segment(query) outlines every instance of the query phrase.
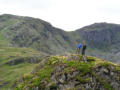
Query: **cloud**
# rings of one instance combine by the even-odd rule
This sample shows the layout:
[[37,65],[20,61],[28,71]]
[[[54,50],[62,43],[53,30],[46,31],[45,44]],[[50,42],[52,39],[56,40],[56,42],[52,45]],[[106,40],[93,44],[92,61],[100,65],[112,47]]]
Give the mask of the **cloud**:
[[118,0],[0,0],[0,14],[7,13],[18,15],[29,16],[36,17],[47,21],[52,23],[54,26],[67,30],[74,30],[86,25],[88,25],[97,22],[105,22],[120,23],[119,18],[120,14],[119,12],[120,8],[119,3],[120,5],[120,1]]

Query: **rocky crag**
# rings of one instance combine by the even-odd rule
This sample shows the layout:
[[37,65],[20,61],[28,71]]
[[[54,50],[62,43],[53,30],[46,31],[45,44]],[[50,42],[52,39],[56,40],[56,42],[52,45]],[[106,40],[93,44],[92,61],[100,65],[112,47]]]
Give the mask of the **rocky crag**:
[[39,65],[29,74],[24,76],[19,80],[16,82],[14,90],[119,90],[120,86],[120,66],[116,64],[93,57],[89,56],[87,56],[87,63],[84,62],[81,55],[69,55],[65,56],[52,56],[48,57],[41,61]]

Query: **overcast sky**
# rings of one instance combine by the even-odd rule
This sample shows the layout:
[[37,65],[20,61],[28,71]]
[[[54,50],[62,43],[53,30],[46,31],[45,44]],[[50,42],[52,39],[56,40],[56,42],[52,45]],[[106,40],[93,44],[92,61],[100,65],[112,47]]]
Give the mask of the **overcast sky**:
[[42,19],[49,22],[54,26],[68,31],[77,29],[87,25],[92,24],[96,22],[102,22],[115,23],[120,24],[120,0],[0,0],[0,14],[11,14],[25,16],[30,16]]

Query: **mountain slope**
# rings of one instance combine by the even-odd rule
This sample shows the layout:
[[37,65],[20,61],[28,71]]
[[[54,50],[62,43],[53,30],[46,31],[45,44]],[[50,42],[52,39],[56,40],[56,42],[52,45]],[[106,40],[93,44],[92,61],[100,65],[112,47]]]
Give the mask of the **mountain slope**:
[[[90,51],[89,55],[95,56],[101,58],[113,61],[114,62],[118,62],[119,64],[120,60],[119,62],[120,56],[119,58],[120,47],[119,49],[120,42],[119,37],[120,39],[120,25],[116,24],[106,23],[97,23],[90,25],[77,30],[75,32],[77,35],[75,36],[79,36],[78,35],[82,37],[78,37],[78,38],[82,38],[82,40],[86,42],[90,49],[91,48],[93,49],[91,50]],[[95,48],[97,51],[97,52],[94,50]],[[103,56],[102,54],[103,52]]]
[[120,39],[119,41],[120,35],[120,25],[115,24],[101,23],[96,23],[91,25],[90,25],[77,30],[76,33],[79,33],[90,46],[90,47],[95,48],[97,48],[109,50],[110,49],[105,47],[115,46],[119,45]]
[[81,56],[79,55],[77,55],[73,54],[75,55],[61,56],[53,56],[49,57],[40,63],[38,67],[30,74],[26,75],[17,82],[16,83],[17,85],[15,89],[13,90],[24,90],[28,89],[33,90],[119,90],[120,86],[120,66],[116,64],[109,62],[93,57],[87,57],[87,63],[84,63]]
[[6,14],[0,16],[0,33],[10,42],[10,46],[17,47],[29,47],[48,54],[60,54],[64,55],[66,53],[75,53],[76,46],[76,41],[81,41],[79,42],[85,41],[87,45],[87,55],[95,56],[104,59],[109,60],[113,62],[120,63],[120,50],[119,45],[120,45],[119,41],[120,35],[120,25],[107,23],[97,23],[87,26],[84,27],[75,31],[70,32],[66,32],[60,29],[54,27],[49,23],[40,19],[28,17],[17,16]]
[[51,54],[61,53],[65,51],[70,51],[70,47],[69,44],[71,44],[71,41],[70,41],[68,36],[66,32],[62,30],[55,28],[50,24],[42,20],[34,18],[28,17],[24,17],[9,15],[5,14],[0,16],[0,30],[5,37],[15,46],[26,47],[31,47],[40,51],[42,51]]
[[38,64],[39,61],[40,63],[41,58],[45,56],[41,55],[43,54],[30,48],[20,48],[12,47],[10,42],[0,33],[0,90],[10,90],[10,89],[14,83],[16,79],[18,79],[23,76],[23,75],[32,71],[34,67],[35,68]]

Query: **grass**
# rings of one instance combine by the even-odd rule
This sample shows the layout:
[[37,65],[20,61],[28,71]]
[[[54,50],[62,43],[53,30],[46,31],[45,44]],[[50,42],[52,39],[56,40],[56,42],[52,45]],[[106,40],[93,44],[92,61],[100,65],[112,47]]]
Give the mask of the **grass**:
[[110,90],[115,90],[108,84],[110,83],[108,83],[104,80],[96,75],[96,74],[92,72],[91,74],[103,85],[105,89]]
[[79,75],[75,78],[81,83],[86,83],[90,81],[90,78],[83,78],[81,77],[83,76]]
[[[102,79],[100,78],[95,74],[93,74],[93,69],[100,65],[103,66],[108,67],[109,65],[116,66],[118,66],[114,64],[103,60],[101,60],[101,59],[89,56],[87,56],[87,61],[89,62],[85,63],[83,61],[79,60],[73,60],[67,61],[67,57],[63,56],[50,56],[46,64],[35,73],[33,74],[29,74],[28,76],[24,77],[24,81],[21,83],[18,82],[16,87],[15,90],[20,90],[25,89],[26,86],[29,87],[30,90],[34,87],[37,87],[41,89],[42,90],[44,90],[45,89],[47,84],[50,84],[51,89],[52,88],[56,88],[56,85],[55,84],[50,82],[50,75],[54,70],[56,67],[57,66],[61,65],[65,65],[65,67],[64,72],[58,72],[55,74],[61,75],[59,74],[65,73],[69,73],[73,71],[80,71],[80,74],[77,76],[72,78],[74,79],[76,78],[81,84],[84,83],[86,83],[90,81],[90,77],[84,78],[83,77],[84,75],[88,73],[92,76],[93,76],[108,90],[113,90],[109,84],[110,83],[108,83]],[[75,56],[80,58],[81,58],[81,55],[77,55]],[[44,81],[44,86],[43,83],[40,82]],[[76,55],[74,55],[72,55],[74,56]]]
[[14,82],[25,74],[30,72],[39,64],[35,64],[25,63],[24,62],[16,65],[11,66],[7,64],[6,63],[13,60],[18,59],[25,58],[36,57],[40,57],[40,53],[39,52],[34,50],[30,48],[17,48],[9,46],[11,45],[9,41],[3,36],[2,37],[2,32],[0,32],[0,85],[4,84],[2,83],[6,84],[1,87],[0,86],[0,90],[11,90],[11,86],[15,83]]
[[1,79],[0,80],[4,82],[5,82],[9,83],[5,85],[0,89],[5,90],[12,88],[11,87],[14,83],[14,82],[24,75],[26,73],[28,73],[34,69],[32,68],[35,68],[37,64],[20,64],[18,65],[12,66],[10,67],[9,65],[5,65],[4,68],[3,66],[1,70],[0,68],[0,77]]
[[[54,69],[55,68],[51,68],[49,64],[46,64],[44,67],[37,72],[35,73],[34,74],[35,77],[32,77],[34,76],[30,74],[26,76],[24,76],[24,82],[20,84],[18,84],[18,86],[14,89],[16,90],[20,90],[25,89],[26,85],[28,84],[29,89],[32,90],[33,87],[37,86],[41,89],[39,90],[44,90],[45,87],[46,86],[41,83],[42,80],[47,83],[51,82],[50,81],[50,77],[51,73]],[[27,83],[32,82],[29,84]]]

